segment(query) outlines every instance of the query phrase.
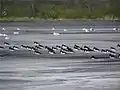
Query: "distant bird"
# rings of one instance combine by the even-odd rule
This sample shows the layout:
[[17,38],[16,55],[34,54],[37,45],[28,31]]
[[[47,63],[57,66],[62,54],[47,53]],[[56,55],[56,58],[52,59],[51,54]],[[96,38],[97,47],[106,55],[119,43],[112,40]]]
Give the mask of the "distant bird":
[[55,30],[54,26],[52,29],[53,30]]
[[94,51],[94,50],[85,45],[84,48],[88,51]]
[[117,53],[111,50],[107,49],[105,50],[108,52],[114,54],[115,54]]
[[39,46],[41,48],[45,47],[44,46],[35,41],[34,44],[35,46]]
[[81,52],[82,51],[87,52],[87,49],[80,47]]
[[116,59],[118,57],[116,55],[110,54],[109,53],[109,58],[112,59]]
[[79,46],[75,44],[73,48],[77,50],[80,50],[80,46]]
[[3,28],[1,29],[4,31],[7,29]]
[[104,49],[99,50],[104,53],[108,52]]
[[120,48],[120,44],[116,44],[118,45],[116,46]]
[[35,48],[39,49],[43,49],[41,47],[36,45]]
[[62,50],[60,50],[60,54],[66,54],[68,53]]
[[34,44],[35,45],[39,45],[39,43],[35,41]]
[[20,33],[18,32],[13,32],[14,35],[18,35]]
[[89,47],[85,45],[84,48],[89,49]]
[[61,34],[54,31],[53,34],[55,36],[59,36]]
[[0,46],[1,49],[4,49],[4,47],[2,46]]
[[19,50],[19,47],[15,46],[12,47],[16,50]]
[[64,29],[64,31],[69,31],[66,29]]
[[36,50],[33,52],[38,55],[42,54],[40,51]]
[[96,31],[92,28],[90,28],[90,31]]
[[44,47],[48,50],[48,52],[51,54],[55,54],[55,51],[49,47],[47,46]]
[[93,50],[99,52],[101,50],[99,48],[95,47],[93,47]]
[[27,46],[25,45],[21,45],[21,48],[23,48],[27,49]]
[[9,35],[0,33],[0,37],[1,36],[7,37]]
[[10,45],[10,43],[6,42],[3,43],[6,45]]
[[74,52],[73,49],[72,49],[66,45],[64,44],[62,44],[62,48],[66,51],[74,53],[72,52]]
[[11,51],[12,51],[16,50],[12,47],[9,47],[10,52]]
[[89,32],[89,30],[85,28],[81,29],[86,32]]
[[113,28],[114,31],[118,31],[118,28]]
[[9,37],[5,37],[5,40],[9,40],[10,38]]
[[58,45],[56,45],[56,48],[60,50],[61,48],[62,50],[62,47]]
[[62,44],[62,48],[67,49],[68,46],[64,44]]
[[59,48],[53,47],[51,48],[55,51],[59,50],[57,49]]
[[91,59],[98,59],[94,56],[92,56]]
[[116,48],[112,47],[110,47],[110,50],[112,50],[116,52],[117,51]]
[[19,31],[21,29],[19,28],[15,29]]

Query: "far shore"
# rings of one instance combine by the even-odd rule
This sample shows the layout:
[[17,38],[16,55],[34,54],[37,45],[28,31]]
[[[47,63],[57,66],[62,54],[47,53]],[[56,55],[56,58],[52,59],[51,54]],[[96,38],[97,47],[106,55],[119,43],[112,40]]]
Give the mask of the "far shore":
[[113,18],[115,19],[107,17],[103,18],[96,18],[92,19],[86,18],[75,18],[77,19],[71,18],[61,18],[53,19],[51,18],[45,19],[37,17],[2,17],[1,19],[0,17],[0,22],[21,22],[34,21],[47,21],[45,20],[50,21],[58,21],[71,20],[78,20],[89,21],[94,20],[92,21],[96,20],[95,21],[99,20],[100,21],[105,21],[103,20],[107,21],[105,20],[112,21],[119,21],[120,19],[120,18]]

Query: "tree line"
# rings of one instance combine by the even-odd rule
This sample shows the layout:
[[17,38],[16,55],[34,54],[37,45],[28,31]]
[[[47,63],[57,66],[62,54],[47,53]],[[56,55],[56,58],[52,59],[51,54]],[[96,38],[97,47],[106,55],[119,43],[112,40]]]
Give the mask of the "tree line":
[[77,19],[78,18],[89,18],[87,19],[96,18],[100,18],[109,17],[114,19],[115,17],[120,18],[120,14],[119,9],[120,11],[120,4],[119,6],[120,0],[63,0],[59,1],[55,0],[30,0],[26,1],[10,0],[0,0],[0,17],[37,17],[46,19],[50,18],[54,19],[63,18]]

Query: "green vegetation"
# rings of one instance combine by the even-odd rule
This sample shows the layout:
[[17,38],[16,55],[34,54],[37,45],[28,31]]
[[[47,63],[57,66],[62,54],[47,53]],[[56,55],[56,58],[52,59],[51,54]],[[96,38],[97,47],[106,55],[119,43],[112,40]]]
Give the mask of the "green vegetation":
[[7,21],[15,21],[30,20],[47,19],[103,19],[107,20],[118,19],[120,18],[120,14],[119,9],[120,11],[120,4],[119,6],[120,0],[105,0],[104,2],[100,0],[74,0],[56,1],[39,0],[27,1],[22,2],[15,0],[0,0],[0,20]]

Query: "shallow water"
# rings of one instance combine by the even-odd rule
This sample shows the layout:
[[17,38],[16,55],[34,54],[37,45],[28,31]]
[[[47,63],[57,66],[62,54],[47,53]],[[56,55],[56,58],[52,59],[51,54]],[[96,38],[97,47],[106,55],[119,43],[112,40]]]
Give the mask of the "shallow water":
[[[111,61],[103,59],[94,60],[90,59],[82,59],[80,58],[74,59],[46,58],[33,58],[29,57],[25,58],[21,57],[0,57],[0,90],[54,90],[58,89],[59,90],[97,90],[119,90],[120,88],[120,60],[115,60]],[[1,27],[6,27],[7,31],[3,31],[7,34],[9,33],[10,40],[6,40],[12,44],[17,44],[15,45],[24,44],[33,45],[33,41],[39,41],[41,44],[50,46],[54,46],[58,44],[60,45],[64,43],[69,46],[74,46],[72,45],[77,44],[81,46],[87,45],[91,47],[95,46],[99,48],[109,48],[112,46],[116,48],[118,48],[115,46],[119,43],[120,45],[120,33],[101,33],[95,34],[97,33],[87,34],[64,34],[64,33],[59,36],[54,36],[51,34],[38,34],[33,31],[29,33],[21,31],[20,35],[14,35],[12,34],[14,30],[12,29],[18,27],[23,29],[24,31],[26,27],[28,31],[32,28],[32,29],[36,28],[38,29],[45,28],[49,28],[48,32],[51,32],[50,28],[52,24],[56,25],[57,28],[70,28],[71,31],[74,31],[74,28],[81,28],[85,25],[87,26],[86,22],[80,22],[76,21],[72,22],[65,21],[64,23],[47,22],[21,23],[8,23],[10,24],[5,23],[1,23]],[[112,23],[107,21],[105,22],[95,22],[96,25],[96,29],[101,27],[101,29],[108,29],[115,26],[119,27],[120,26],[118,22],[116,23]],[[1,42],[0,43],[2,45],[3,45],[4,37],[0,37]],[[120,49],[118,49],[119,53]],[[43,24],[46,23],[45,25]]]

